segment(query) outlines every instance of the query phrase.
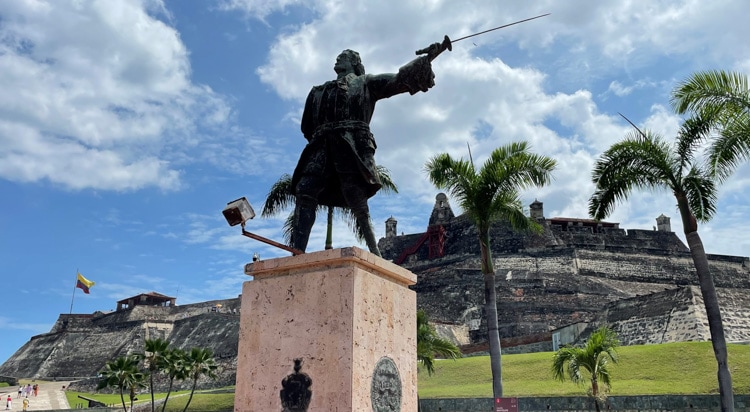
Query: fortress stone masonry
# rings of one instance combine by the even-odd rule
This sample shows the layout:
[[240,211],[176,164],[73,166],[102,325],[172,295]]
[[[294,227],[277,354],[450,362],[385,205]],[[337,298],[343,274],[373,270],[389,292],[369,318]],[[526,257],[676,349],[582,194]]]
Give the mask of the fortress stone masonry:
[[111,312],[96,312],[92,314],[61,314],[49,333],[34,336],[0,367],[0,377],[33,378],[45,380],[85,379],[77,384],[77,390],[93,390],[98,382],[95,377],[107,362],[131,353],[145,351],[144,344],[145,339],[167,338],[174,347],[189,350],[193,347],[206,347],[212,349],[218,366],[218,379],[211,382],[199,382],[204,385],[217,386],[234,385],[239,327],[239,310],[240,302],[238,298],[213,301],[177,306],[172,298],[151,291],[119,302],[130,302],[126,308]]
[[[499,322],[504,353],[550,351],[564,344],[580,341],[601,324],[608,323],[618,332],[623,345],[709,340],[708,324],[689,250],[671,230],[668,217],[660,215],[653,230],[624,230],[617,223],[565,217],[545,218],[541,201],[530,204],[530,215],[544,227],[540,234],[517,233],[501,223],[491,229],[493,258],[496,266]],[[214,351],[219,368],[219,380],[199,383],[201,387],[234,385],[237,366],[240,297],[178,306],[175,299],[153,292],[121,300],[117,312],[62,315],[48,333],[34,336],[0,367],[0,377],[49,379],[72,378],[93,378],[76,384],[82,388],[95,386],[95,377],[107,361],[129,353],[142,351],[145,338],[165,338],[178,348],[206,347]],[[486,351],[483,306],[483,287],[476,230],[465,216],[455,216],[444,194],[439,194],[424,233],[398,235],[396,218],[385,221],[386,236],[378,242],[384,257],[416,274],[417,307],[424,309],[441,334],[457,342],[465,353]],[[715,280],[728,343],[750,342],[750,259],[746,257],[709,255],[710,267]]]
[[[688,248],[671,230],[669,218],[661,214],[653,230],[621,229],[617,223],[575,218],[545,218],[542,202],[536,201],[530,205],[530,216],[542,225],[543,230],[540,234],[514,232],[508,225],[496,224],[491,228],[491,244],[497,279],[498,311],[503,350],[509,353],[550,350],[586,337],[590,331],[607,322],[618,332],[623,345],[709,340],[708,325],[696,275]],[[482,350],[486,334],[482,310],[484,299],[477,231],[466,216],[455,216],[445,194],[436,195],[436,201],[425,233],[397,235],[397,221],[392,217],[386,221],[386,236],[378,243],[385,259],[390,259],[417,274],[418,307],[425,309],[442,334],[460,344],[465,351]],[[746,257],[709,255],[710,268],[715,280],[728,342],[750,342],[750,260]]]

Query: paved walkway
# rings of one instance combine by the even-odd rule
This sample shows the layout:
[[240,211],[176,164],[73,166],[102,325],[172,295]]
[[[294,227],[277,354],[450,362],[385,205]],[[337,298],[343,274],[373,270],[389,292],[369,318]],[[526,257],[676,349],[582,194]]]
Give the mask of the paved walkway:
[[[67,386],[70,382],[48,382],[39,384],[38,396],[29,395],[30,402],[28,411],[38,411],[51,410],[70,409],[62,387]],[[0,388],[0,399],[3,399],[0,403],[0,411],[6,410],[6,403],[9,393],[12,399],[12,411],[23,411],[23,397],[18,397],[18,386],[14,387],[8,387]]]

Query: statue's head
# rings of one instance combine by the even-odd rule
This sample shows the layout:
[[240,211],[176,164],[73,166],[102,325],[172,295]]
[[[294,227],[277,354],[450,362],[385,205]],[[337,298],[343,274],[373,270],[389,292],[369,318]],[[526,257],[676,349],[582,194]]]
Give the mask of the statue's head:
[[365,69],[361,62],[360,54],[355,51],[347,49],[340,53],[336,60],[336,64],[334,66],[334,71],[338,74],[343,74],[353,73],[358,76],[365,74]]

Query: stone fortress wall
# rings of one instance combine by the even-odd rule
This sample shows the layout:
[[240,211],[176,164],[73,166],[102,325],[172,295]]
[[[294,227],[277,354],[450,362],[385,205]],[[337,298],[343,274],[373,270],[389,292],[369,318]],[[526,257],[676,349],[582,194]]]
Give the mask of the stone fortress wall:
[[[193,347],[211,348],[217,362],[219,378],[210,384],[233,385],[235,378],[239,323],[240,298],[233,298],[171,307],[138,305],[128,309],[109,313],[97,312],[93,314],[61,314],[49,333],[34,336],[0,367],[0,376],[26,377],[39,379],[88,378],[96,376],[106,363],[118,357],[137,352],[144,352],[144,340],[160,338],[170,341],[174,347],[188,351]],[[88,386],[95,387],[96,382],[90,382]]]
[[[555,331],[577,323],[591,324],[581,339],[597,326],[607,322],[618,332],[624,344],[656,343],[693,340],[709,340],[708,328],[697,278],[689,250],[671,229],[668,216],[658,216],[655,230],[621,229],[617,223],[571,218],[544,218],[542,202],[533,202],[530,215],[541,224],[543,231],[538,234],[516,234],[508,225],[496,224],[491,229],[491,244],[496,273],[500,333],[506,350],[536,350],[541,347],[552,347],[551,336]],[[484,298],[476,229],[465,216],[454,216],[444,194],[438,194],[426,233],[397,235],[397,220],[390,218],[386,223],[386,237],[379,242],[384,258],[395,260],[418,275],[418,306],[426,310],[431,320],[440,324],[445,336],[460,344],[467,339],[474,344],[481,342],[486,334],[482,313]],[[709,254],[709,262],[719,296],[728,342],[750,342],[750,258]],[[516,344],[515,338],[536,336],[539,341]]]

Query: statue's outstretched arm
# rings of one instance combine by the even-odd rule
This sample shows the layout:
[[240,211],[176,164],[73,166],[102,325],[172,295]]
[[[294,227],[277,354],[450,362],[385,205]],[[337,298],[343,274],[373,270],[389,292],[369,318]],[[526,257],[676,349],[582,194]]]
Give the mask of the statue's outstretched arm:
[[428,56],[420,56],[401,67],[397,74],[390,73],[374,75],[367,75],[367,82],[372,94],[378,99],[387,98],[397,94],[408,92],[412,95],[420,91],[426,92],[430,88],[434,86],[434,74],[431,67],[431,63]]

